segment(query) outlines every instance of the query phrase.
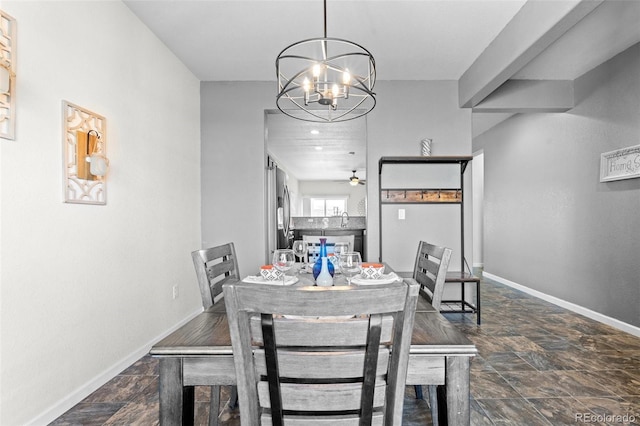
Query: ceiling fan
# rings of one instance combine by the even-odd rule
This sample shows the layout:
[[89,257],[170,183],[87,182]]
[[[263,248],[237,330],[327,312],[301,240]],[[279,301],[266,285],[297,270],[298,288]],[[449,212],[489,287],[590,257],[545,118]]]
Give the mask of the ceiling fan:
[[352,170],[353,174],[349,179],[349,184],[353,186],[357,186],[358,184],[363,185],[365,185],[365,181],[358,178],[355,173],[356,173],[356,170]]

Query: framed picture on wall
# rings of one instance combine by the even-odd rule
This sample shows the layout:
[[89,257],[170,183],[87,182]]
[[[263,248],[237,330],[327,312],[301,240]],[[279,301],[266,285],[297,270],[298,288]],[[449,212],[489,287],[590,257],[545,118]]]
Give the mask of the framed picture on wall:
[[606,182],[640,177],[640,145],[629,147],[607,152],[601,154],[600,171],[600,182]]

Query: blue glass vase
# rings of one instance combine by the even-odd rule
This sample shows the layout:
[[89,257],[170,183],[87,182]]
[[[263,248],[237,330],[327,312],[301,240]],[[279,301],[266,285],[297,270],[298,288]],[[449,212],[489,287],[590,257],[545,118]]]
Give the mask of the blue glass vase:
[[[327,256],[326,242],[326,238],[320,238],[320,252],[318,258],[313,266],[313,272],[314,280],[317,278],[321,271],[322,267],[322,258]],[[327,262],[328,269],[331,276],[333,277],[335,271],[334,266],[331,262]]]

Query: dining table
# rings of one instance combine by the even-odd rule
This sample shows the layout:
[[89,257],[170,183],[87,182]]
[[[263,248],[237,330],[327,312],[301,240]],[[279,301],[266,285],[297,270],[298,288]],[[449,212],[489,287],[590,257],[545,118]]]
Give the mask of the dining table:
[[[194,420],[194,386],[236,385],[236,378],[232,347],[224,301],[221,300],[189,321],[184,325],[151,347],[150,355],[159,359],[159,385],[160,425],[191,425]],[[423,297],[419,297],[416,310],[410,350],[406,385],[438,385],[438,416],[440,424],[470,425],[470,361],[478,352],[473,343],[440,313]],[[295,273],[295,286],[314,285],[313,276],[304,269]],[[337,272],[334,276],[334,285],[346,285],[345,278]],[[386,272],[392,273],[391,268],[386,264]],[[216,424],[214,419],[210,424]]]

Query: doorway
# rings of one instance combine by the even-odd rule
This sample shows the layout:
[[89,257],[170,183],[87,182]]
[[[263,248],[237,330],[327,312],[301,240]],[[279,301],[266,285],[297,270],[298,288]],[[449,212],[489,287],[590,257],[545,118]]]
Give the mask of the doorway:
[[472,253],[473,259],[473,268],[483,269],[484,265],[483,255],[484,227],[484,213],[483,209],[484,201],[484,154],[483,149],[473,153],[472,170],[473,226],[473,249]]

